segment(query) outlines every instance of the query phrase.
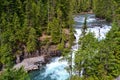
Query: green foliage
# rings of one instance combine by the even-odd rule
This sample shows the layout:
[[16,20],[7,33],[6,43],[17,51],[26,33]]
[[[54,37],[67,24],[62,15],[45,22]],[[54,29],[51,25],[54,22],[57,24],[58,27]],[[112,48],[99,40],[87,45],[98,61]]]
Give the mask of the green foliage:
[[115,70],[112,70],[114,74],[112,75],[117,76],[120,74],[118,71],[120,69],[119,62],[120,64],[119,58],[120,60],[120,28],[117,22],[114,22],[113,25],[112,29],[110,31],[107,35],[106,42],[108,42],[109,46],[109,49],[111,53],[114,57],[116,59],[114,59],[116,63],[114,68],[113,69]]
[[25,49],[27,46],[27,51],[30,52],[35,50],[37,46],[36,47],[36,43],[38,43],[37,38],[41,36],[41,35],[43,31],[50,27],[50,30],[48,29],[50,34],[52,37],[52,42],[56,44],[60,43],[65,41],[65,37],[64,39],[62,32],[62,28],[68,28],[68,24],[70,29],[73,20],[72,19],[72,15],[73,11],[72,4],[73,0],[71,0],[72,2],[67,1],[69,0],[54,1],[56,0],[51,1],[47,0],[36,0],[38,1],[30,0],[32,1],[26,0],[19,0],[13,1],[15,0],[7,1],[9,0],[5,1],[3,0],[1,1],[0,2],[0,12],[1,10],[0,17],[1,17],[0,22],[0,27],[1,35],[0,33],[2,43],[10,44],[10,45],[12,49],[13,53],[17,53],[18,49],[19,51],[23,51],[24,50],[22,46],[24,45]]
[[116,18],[120,19],[119,11],[120,5],[118,4],[120,4],[119,0],[118,1],[114,0],[75,0],[74,9],[75,11],[73,12],[77,13],[84,12],[88,12],[92,10],[95,14],[96,16],[100,18],[104,18],[108,21],[112,21],[114,19],[118,19]]
[[81,46],[77,52],[76,51],[75,60],[75,65],[76,63],[75,68],[79,71],[81,71],[84,66],[85,69],[85,66],[87,70],[87,67],[93,65],[88,62],[92,62],[92,60],[96,53],[95,54],[96,50],[97,46],[96,48],[98,41],[97,43],[97,39],[94,37],[93,33],[89,33],[87,34],[81,38],[80,39],[79,43]]
[[11,47],[7,44],[3,45],[1,45],[0,48],[0,61],[7,69],[7,67],[11,67],[13,63],[12,62],[13,58],[11,50]]
[[[120,67],[119,65],[120,61],[119,62],[120,56],[120,37],[119,39],[120,33],[120,29],[119,25],[120,21],[120,1],[118,0],[51,0],[15,0],[10,0],[12,1],[6,0],[0,0],[0,42],[1,40],[0,47],[0,62],[5,67],[9,67],[13,66],[13,58],[16,54],[27,53],[25,52],[26,50],[29,54],[41,47],[39,44],[41,43],[41,45],[45,45],[49,43],[49,39],[46,39],[43,43],[39,41],[38,40],[42,33],[47,31],[49,35],[52,39],[52,43],[58,45],[58,49],[62,51],[63,51],[63,55],[66,56],[70,51],[70,49],[73,44],[74,39],[73,18],[73,13],[77,13],[85,11],[90,11],[91,8],[97,16],[101,18],[104,18],[110,21],[114,20],[117,23],[113,23],[113,27],[109,33],[108,32],[107,37],[106,39],[99,42],[97,40],[92,33],[88,33],[88,34],[85,33],[86,25],[86,17],[84,22],[83,31],[84,35],[80,40],[81,48],[76,53],[75,66],[76,70],[80,71],[83,66],[85,68],[84,79],[85,80],[97,80],[99,79],[112,80],[110,79],[119,75]],[[19,72],[21,73],[21,70],[16,71],[8,70],[7,69],[6,73],[4,77],[6,80],[23,80],[22,77],[14,77],[14,75],[13,74],[9,76],[10,75],[8,74],[13,73],[16,75],[20,75]],[[62,30],[65,28],[69,29],[70,33],[66,36],[65,32]],[[65,48],[65,46],[66,40],[70,44],[69,48]],[[72,79],[78,79],[80,78],[75,76],[76,77]],[[83,62],[85,64],[82,64],[82,60]],[[6,79],[5,77],[6,75],[7,77]]]
[[50,43],[50,42],[49,38],[47,38],[39,44],[42,46],[43,46]]
[[27,51],[30,52],[34,51],[36,48],[36,41],[37,39],[35,29],[31,27],[29,33],[27,44]]
[[87,29],[87,16],[85,16],[84,22],[82,28],[82,35],[83,37],[86,33]]
[[90,11],[91,8],[92,10],[93,1],[95,0],[75,0],[75,6],[74,4],[75,12],[78,13],[83,12]]
[[[112,28],[108,33],[105,40],[102,40],[98,42],[97,39],[94,38],[94,35],[91,36],[89,32],[89,34],[84,34],[82,38],[81,37],[79,43],[81,46],[77,52],[76,51],[75,60],[75,65],[74,67],[75,69],[78,73],[79,74],[75,76],[74,75],[73,80],[77,79],[88,80],[111,80],[115,78],[120,75],[120,56],[120,28],[119,24],[120,20],[120,14],[119,16],[120,9],[119,11],[120,5],[118,4],[120,4],[119,0],[91,0],[92,2],[92,7],[91,9],[93,10],[97,17],[104,18],[109,21],[114,21],[112,27]],[[79,8],[82,8],[79,10],[75,5],[75,8],[79,11],[84,11],[85,7],[83,9],[82,5],[79,4],[81,3],[78,3],[77,7],[80,6]],[[80,72],[84,67],[84,70],[83,77],[78,77],[80,76]],[[76,1],[79,2],[81,1],[79,0]],[[84,26],[85,24],[87,22],[84,22]],[[84,3],[83,5],[85,5],[85,1]],[[83,29],[84,31],[84,27],[83,25]]]
[[57,47],[59,51],[60,49],[61,51],[64,50],[64,43],[60,43],[60,45],[59,43]]
[[71,26],[70,30],[70,34],[69,41],[70,39],[69,44],[70,44],[69,48],[71,48],[73,44],[74,38],[75,40],[74,34],[74,30]]
[[28,74],[22,69],[24,68],[20,68],[19,70],[10,69],[6,69],[5,71],[0,74],[0,80],[30,80]]
[[93,1],[94,7],[93,5],[93,10],[95,13],[97,17],[104,18],[109,21],[113,21],[111,20],[115,18],[112,17],[115,16],[115,10],[117,10],[117,2],[116,4],[115,0],[105,0],[107,1],[103,0],[95,0]]
[[62,54],[62,55],[68,59],[69,62],[70,59],[68,57],[69,52],[70,54],[71,49],[67,48],[64,48]]
[[94,35],[91,33],[86,34],[86,35],[81,38],[80,39],[79,43],[81,46],[77,52],[76,51],[75,60],[75,70],[79,71],[79,74],[83,67],[84,69],[83,77],[80,79],[89,80],[111,80],[117,77],[118,75],[119,77],[120,71],[119,73],[120,69],[120,59],[119,61],[120,57],[120,45],[119,47],[120,41],[120,28],[117,23],[118,22],[114,22],[112,28],[108,33],[105,40],[102,40],[98,42],[98,41],[95,37],[94,39]]
[[[59,1],[54,0],[50,1],[52,0],[16,0],[17,1],[11,0],[12,1],[6,0],[1,0],[0,3],[0,41],[1,41],[0,45],[1,49],[0,54],[0,63],[1,63],[6,66],[11,65],[13,66],[13,57],[17,54],[21,55],[23,53],[25,56],[25,53],[31,53],[37,50],[38,48],[39,50],[41,46],[51,43],[50,41],[52,41],[52,43],[58,45],[58,48],[62,51],[64,48],[65,43],[67,40],[72,43],[73,39],[72,37],[73,35],[73,30],[69,29],[72,27],[73,21],[72,15],[73,13],[73,7],[72,3],[75,1],[71,0],[72,1],[64,0],[57,0]],[[46,39],[45,41],[41,42],[40,43],[39,36],[40,38],[43,32],[47,33],[46,31],[48,28],[49,37],[50,35],[52,39],[50,40]],[[67,37],[66,39],[66,36],[63,30],[63,28],[66,28],[71,30],[71,34],[67,36],[71,39],[69,41]],[[42,45],[39,45],[40,44]]]
[[54,18],[52,22],[49,23],[50,31],[50,32],[52,39],[52,43],[56,43],[55,44],[60,42],[61,36],[61,31],[62,31],[60,27],[58,19],[56,19]]
[[69,80],[83,80],[78,76],[71,76],[73,77]]

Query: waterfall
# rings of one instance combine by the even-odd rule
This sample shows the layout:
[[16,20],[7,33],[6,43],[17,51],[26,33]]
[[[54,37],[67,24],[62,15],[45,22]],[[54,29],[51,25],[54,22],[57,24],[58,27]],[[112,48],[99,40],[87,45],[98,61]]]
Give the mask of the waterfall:
[[[68,71],[64,68],[69,67],[68,61],[64,60],[60,60],[63,58],[61,57],[55,57],[57,58],[53,58],[51,62],[52,63],[47,64],[42,70],[33,71],[31,74],[31,78],[33,78],[30,80],[65,80],[69,78],[70,76],[68,72]],[[104,39],[106,34],[111,28],[111,27],[107,22],[103,21],[102,22],[96,19],[94,14],[87,14],[88,18],[87,19],[87,24],[88,28],[87,32],[89,32],[90,31],[95,33],[95,37],[98,38],[100,39],[98,40]],[[72,66],[74,66],[74,63],[75,53],[79,48],[79,44],[78,44],[81,33],[81,28],[84,22],[85,16],[86,15],[76,15],[74,18],[75,23],[74,27],[76,32],[74,35],[75,35],[76,39],[74,43],[76,44],[72,46]],[[83,67],[81,71],[81,76],[83,75],[84,69]],[[103,25],[100,25],[101,24]],[[101,26],[103,27],[100,27]],[[84,62],[83,63],[84,65]]]
[[[104,20],[100,21],[96,19],[94,14],[87,14],[87,25],[88,29],[87,30],[87,34],[89,32],[93,32],[94,33],[96,38],[98,38],[98,40],[101,40],[105,38],[107,32],[111,29],[111,25],[109,24]],[[75,27],[77,28],[76,32],[78,33],[78,29],[80,29],[78,28],[82,28],[84,21],[86,15],[80,15],[82,16],[78,16],[74,17],[74,21],[76,22]],[[75,45],[78,45],[77,49],[78,48],[79,48],[79,45],[78,42],[82,31],[81,30],[81,29],[79,31],[80,34],[76,36],[77,38],[76,37],[76,42],[77,44]],[[84,68],[85,67],[83,67],[80,73],[81,78],[83,76]],[[82,64],[84,64],[84,61],[82,61]],[[76,50],[77,52],[78,49]]]

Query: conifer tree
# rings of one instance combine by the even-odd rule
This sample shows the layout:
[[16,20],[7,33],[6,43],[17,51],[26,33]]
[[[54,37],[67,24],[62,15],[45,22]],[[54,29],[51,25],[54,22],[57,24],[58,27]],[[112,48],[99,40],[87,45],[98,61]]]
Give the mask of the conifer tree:
[[36,32],[34,28],[30,27],[29,30],[29,34],[27,42],[27,51],[30,53],[36,49],[36,43],[37,37],[36,36]]

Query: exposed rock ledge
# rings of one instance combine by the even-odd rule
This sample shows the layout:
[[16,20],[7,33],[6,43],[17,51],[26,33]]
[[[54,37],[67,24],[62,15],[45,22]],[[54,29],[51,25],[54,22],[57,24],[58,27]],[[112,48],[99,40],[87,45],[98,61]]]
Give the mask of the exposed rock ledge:
[[120,76],[119,76],[114,80],[120,80]]
[[26,71],[36,70],[40,68],[44,63],[45,65],[47,61],[46,60],[45,56],[39,56],[37,57],[29,58],[25,59],[20,63],[17,64],[13,67],[16,69],[20,69],[18,68],[23,67],[25,70]]

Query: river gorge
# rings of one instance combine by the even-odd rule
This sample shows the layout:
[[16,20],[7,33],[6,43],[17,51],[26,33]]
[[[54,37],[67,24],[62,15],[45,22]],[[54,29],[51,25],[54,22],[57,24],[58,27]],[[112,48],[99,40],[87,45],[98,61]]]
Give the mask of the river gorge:
[[[110,23],[102,19],[96,18],[94,14],[82,14],[74,16],[74,20],[75,22],[74,26],[75,32],[74,34],[76,38],[74,42],[76,44],[74,45],[73,45],[71,49],[72,55],[72,65],[74,65],[74,59],[75,51],[77,51],[79,47],[79,44],[78,44],[80,36],[81,36],[81,29],[83,25],[85,17],[86,15],[87,17],[87,25],[88,27],[87,32],[91,31],[92,32],[96,35],[94,36],[99,39],[99,40],[104,39],[106,34],[111,28],[111,27]],[[67,60],[61,59],[64,57],[60,56],[62,57],[58,57],[52,58],[51,62],[47,64],[41,69],[35,71],[31,71],[30,74],[31,80],[64,80],[69,79],[70,75],[68,71],[67,72],[66,68],[69,67],[69,62]],[[84,71],[81,71],[81,77],[83,72]]]

